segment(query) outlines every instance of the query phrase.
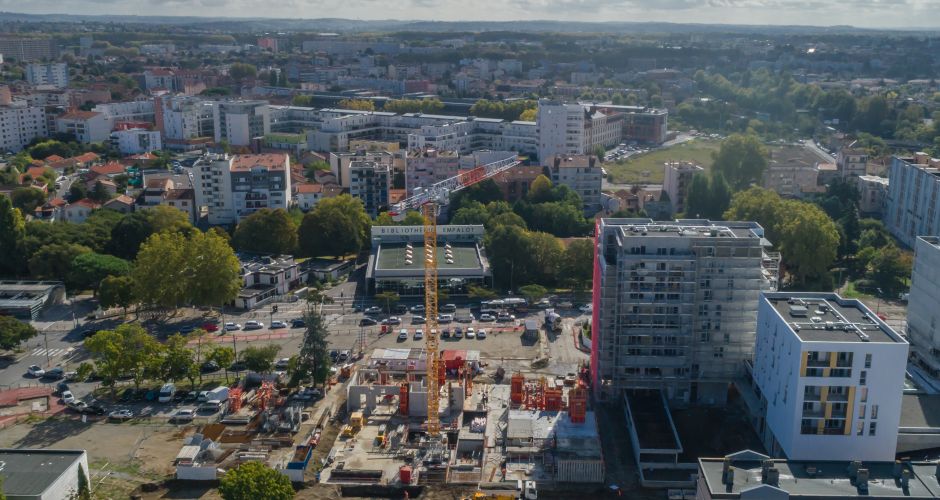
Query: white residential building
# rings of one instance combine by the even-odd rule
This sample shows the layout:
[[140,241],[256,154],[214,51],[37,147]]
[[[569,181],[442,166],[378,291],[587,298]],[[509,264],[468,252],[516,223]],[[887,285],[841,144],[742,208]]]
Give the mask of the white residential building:
[[836,160],[837,167],[840,174],[843,179],[847,179],[856,178],[867,174],[867,164],[869,157],[867,151],[857,148],[847,147],[839,150]]
[[86,144],[103,142],[109,140],[111,129],[111,123],[108,118],[104,113],[92,111],[71,111],[55,119],[56,132],[63,134],[69,134],[74,136],[78,142]]
[[213,111],[215,142],[219,143],[225,141],[234,146],[248,146],[253,138],[260,138],[271,132],[270,112],[267,101],[257,100],[255,101],[242,101],[218,102],[214,104]]
[[859,300],[844,299],[833,293],[809,292],[764,293],[759,302],[753,369],[753,378],[765,409],[765,417],[758,422],[758,432],[771,455],[796,460],[852,461],[893,461],[895,457],[908,350],[908,343]]
[[664,222],[638,218],[634,219],[600,219],[597,228],[592,328],[592,386],[598,399],[618,402],[625,390],[660,390],[668,400],[682,404],[723,404],[727,397],[729,383],[745,375],[745,361],[752,359],[755,338],[757,302],[761,291],[776,289],[779,255],[767,253],[763,227],[754,222],[713,222],[705,220],[683,220]]
[[585,110],[581,104],[547,100],[539,100],[537,117],[538,137],[538,154],[540,159],[546,159],[558,154],[583,154],[585,150]]
[[0,152],[18,152],[34,139],[48,136],[46,116],[43,107],[28,106],[22,101],[13,101],[9,105],[0,105]]
[[129,155],[162,150],[161,132],[142,129],[128,129],[115,131],[111,133],[111,145],[120,152],[125,155]]
[[912,279],[907,308],[907,333],[911,343],[911,359],[930,376],[940,380],[940,238],[933,236],[921,236],[916,239]]
[[104,114],[109,122],[109,127],[113,127],[120,122],[136,122],[155,123],[155,112],[154,101],[150,99],[142,99],[132,101],[114,102],[99,104],[94,107],[92,111],[98,112]]
[[[665,162],[664,169],[663,193],[668,195],[674,213],[685,213],[686,207],[686,197],[689,185],[695,174],[704,172],[704,168],[694,163],[686,162]],[[697,214],[687,214],[694,217]]]
[[889,172],[889,179],[883,220],[888,231],[906,246],[912,249],[918,236],[940,236],[940,159],[934,159],[923,153],[918,153],[912,158],[893,157]]
[[358,150],[353,152],[330,152],[328,159],[332,173],[336,176],[336,181],[341,187],[349,188],[351,180],[350,165],[354,162],[372,162],[388,166],[391,171],[401,172],[405,170],[405,151],[399,151],[394,152]]
[[361,200],[366,212],[370,217],[374,218],[382,211],[388,210],[389,200],[389,190],[391,186],[391,179],[389,166],[374,162],[364,161],[355,161],[350,164],[350,195],[354,198]]
[[550,170],[552,183],[556,185],[564,185],[570,188],[582,198],[584,213],[588,216],[594,216],[601,208],[602,171],[600,167],[596,165],[596,157],[592,155],[557,155],[548,158],[546,164]]
[[157,128],[161,130],[163,142],[168,148],[177,149],[192,149],[207,141],[213,140],[215,135],[214,118],[214,102],[191,96],[176,96],[172,97],[155,97],[155,119]]
[[229,224],[234,223],[262,208],[289,209],[291,202],[290,167],[289,156],[283,152],[257,155],[237,155],[233,156],[208,154],[195,163],[193,169],[196,209],[199,214],[204,210],[210,224]]
[[457,175],[460,168],[460,156],[456,151],[448,150],[440,150],[432,148],[409,150],[405,173],[405,187],[407,193],[413,193],[416,188],[427,188],[435,183]]
[[31,85],[38,86],[50,86],[58,88],[64,88],[68,87],[69,79],[68,67],[66,63],[30,63],[26,65],[25,72],[26,79]]
[[880,217],[884,212],[889,183],[889,179],[883,177],[867,175],[862,175],[857,178],[857,186],[859,193],[859,213],[867,215],[871,215]]

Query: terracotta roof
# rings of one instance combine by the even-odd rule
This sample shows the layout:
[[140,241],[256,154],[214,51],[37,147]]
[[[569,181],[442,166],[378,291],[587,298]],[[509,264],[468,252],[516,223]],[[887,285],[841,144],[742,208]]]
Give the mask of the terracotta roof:
[[99,208],[101,205],[94,201],[88,198],[84,198],[73,203],[69,204],[69,206],[80,206],[95,209]]
[[48,156],[43,160],[46,162],[54,162],[59,161],[64,159],[66,159],[58,155],[53,154],[53,155]]
[[29,176],[33,179],[37,179],[42,176],[45,170],[45,167],[35,166],[30,166],[24,174]]
[[407,191],[404,189],[389,189],[389,203],[391,204],[398,203],[406,197]]
[[75,120],[87,120],[101,115],[101,113],[92,111],[83,111],[79,110],[69,112],[59,117],[60,119]]
[[323,185],[314,183],[305,183],[303,184],[297,184],[296,189],[298,194],[312,194],[321,193],[323,189]]
[[124,194],[121,194],[115,198],[110,200],[104,204],[106,206],[115,203],[120,203],[128,205],[132,205],[136,202],[133,198]]
[[260,166],[265,167],[270,170],[284,170],[288,163],[288,155],[284,153],[266,153],[268,154],[246,155],[235,155],[230,166],[232,171],[241,170],[248,170],[256,166]]
[[60,197],[56,197],[49,200],[45,203],[45,206],[54,207],[61,207],[67,205],[67,203],[64,199]]
[[126,159],[137,160],[155,160],[159,158],[150,152],[138,154],[136,155],[130,156]]
[[181,188],[179,189],[171,189],[166,193],[165,200],[194,200],[195,198],[194,189]]
[[89,152],[70,158],[77,162],[85,163],[99,160],[99,156],[95,153],[91,152]]
[[165,190],[169,188],[173,185],[172,179],[168,178],[160,178],[154,179],[147,180],[146,185],[146,189]]
[[112,175],[123,174],[125,171],[125,167],[119,163],[115,162],[107,162],[109,163],[94,166],[90,167],[91,171],[99,174],[108,175]]

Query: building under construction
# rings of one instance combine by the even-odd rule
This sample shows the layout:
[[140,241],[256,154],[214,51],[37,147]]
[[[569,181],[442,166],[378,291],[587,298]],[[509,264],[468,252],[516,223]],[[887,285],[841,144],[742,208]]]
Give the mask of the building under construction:
[[348,422],[333,449],[322,477],[326,481],[341,483],[440,484],[447,483],[475,485],[503,479],[531,479],[550,482],[603,482],[604,470],[595,418],[587,408],[588,393],[581,380],[551,379],[526,380],[522,374],[514,374],[508,384],[475,384],[473,380],[482,370],[477,351],[444,350],[440,352],[441,387],[439,399],[440,446],[428,438],[427,421],[426,351],[422,349],[375,349],[365,365],[353,374],[347,387]]

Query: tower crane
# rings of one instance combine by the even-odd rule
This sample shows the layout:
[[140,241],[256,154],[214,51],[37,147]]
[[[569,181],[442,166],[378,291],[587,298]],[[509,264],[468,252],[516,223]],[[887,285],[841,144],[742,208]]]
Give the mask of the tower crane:
[[402,221],[407,210],[420,210],[423,216],[424,262],[425,308],[427,331],[425,339],[427,356],[427,432],[430,439],[440,442],[439,393],[441,384],[440,375],[438,316],[438,273],[437,238],[437,218],[440,207],[448,204],[450,195],[460,190],[492,177],[515,166],[520,163],[516,157],[510,157],[505,159],[481,165],[452,177],[436,183],[426,188],[417,188],[411,196],[393,205],[390,214],[395,221]]

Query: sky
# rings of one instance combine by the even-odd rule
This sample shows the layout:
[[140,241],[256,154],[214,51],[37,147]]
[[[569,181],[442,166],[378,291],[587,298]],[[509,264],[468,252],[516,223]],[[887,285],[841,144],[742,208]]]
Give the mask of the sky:
[[847,25],[876,28],[940,28],[940,0],[332,0],[0,0],[0,11],[37,13],[208,16],[242,17],[317,18],[333,17],[370,20],[380,19],[464,21],[471,20],[494,21],[527,20],[629,21],[662,21],[682,23],[729,24]]

